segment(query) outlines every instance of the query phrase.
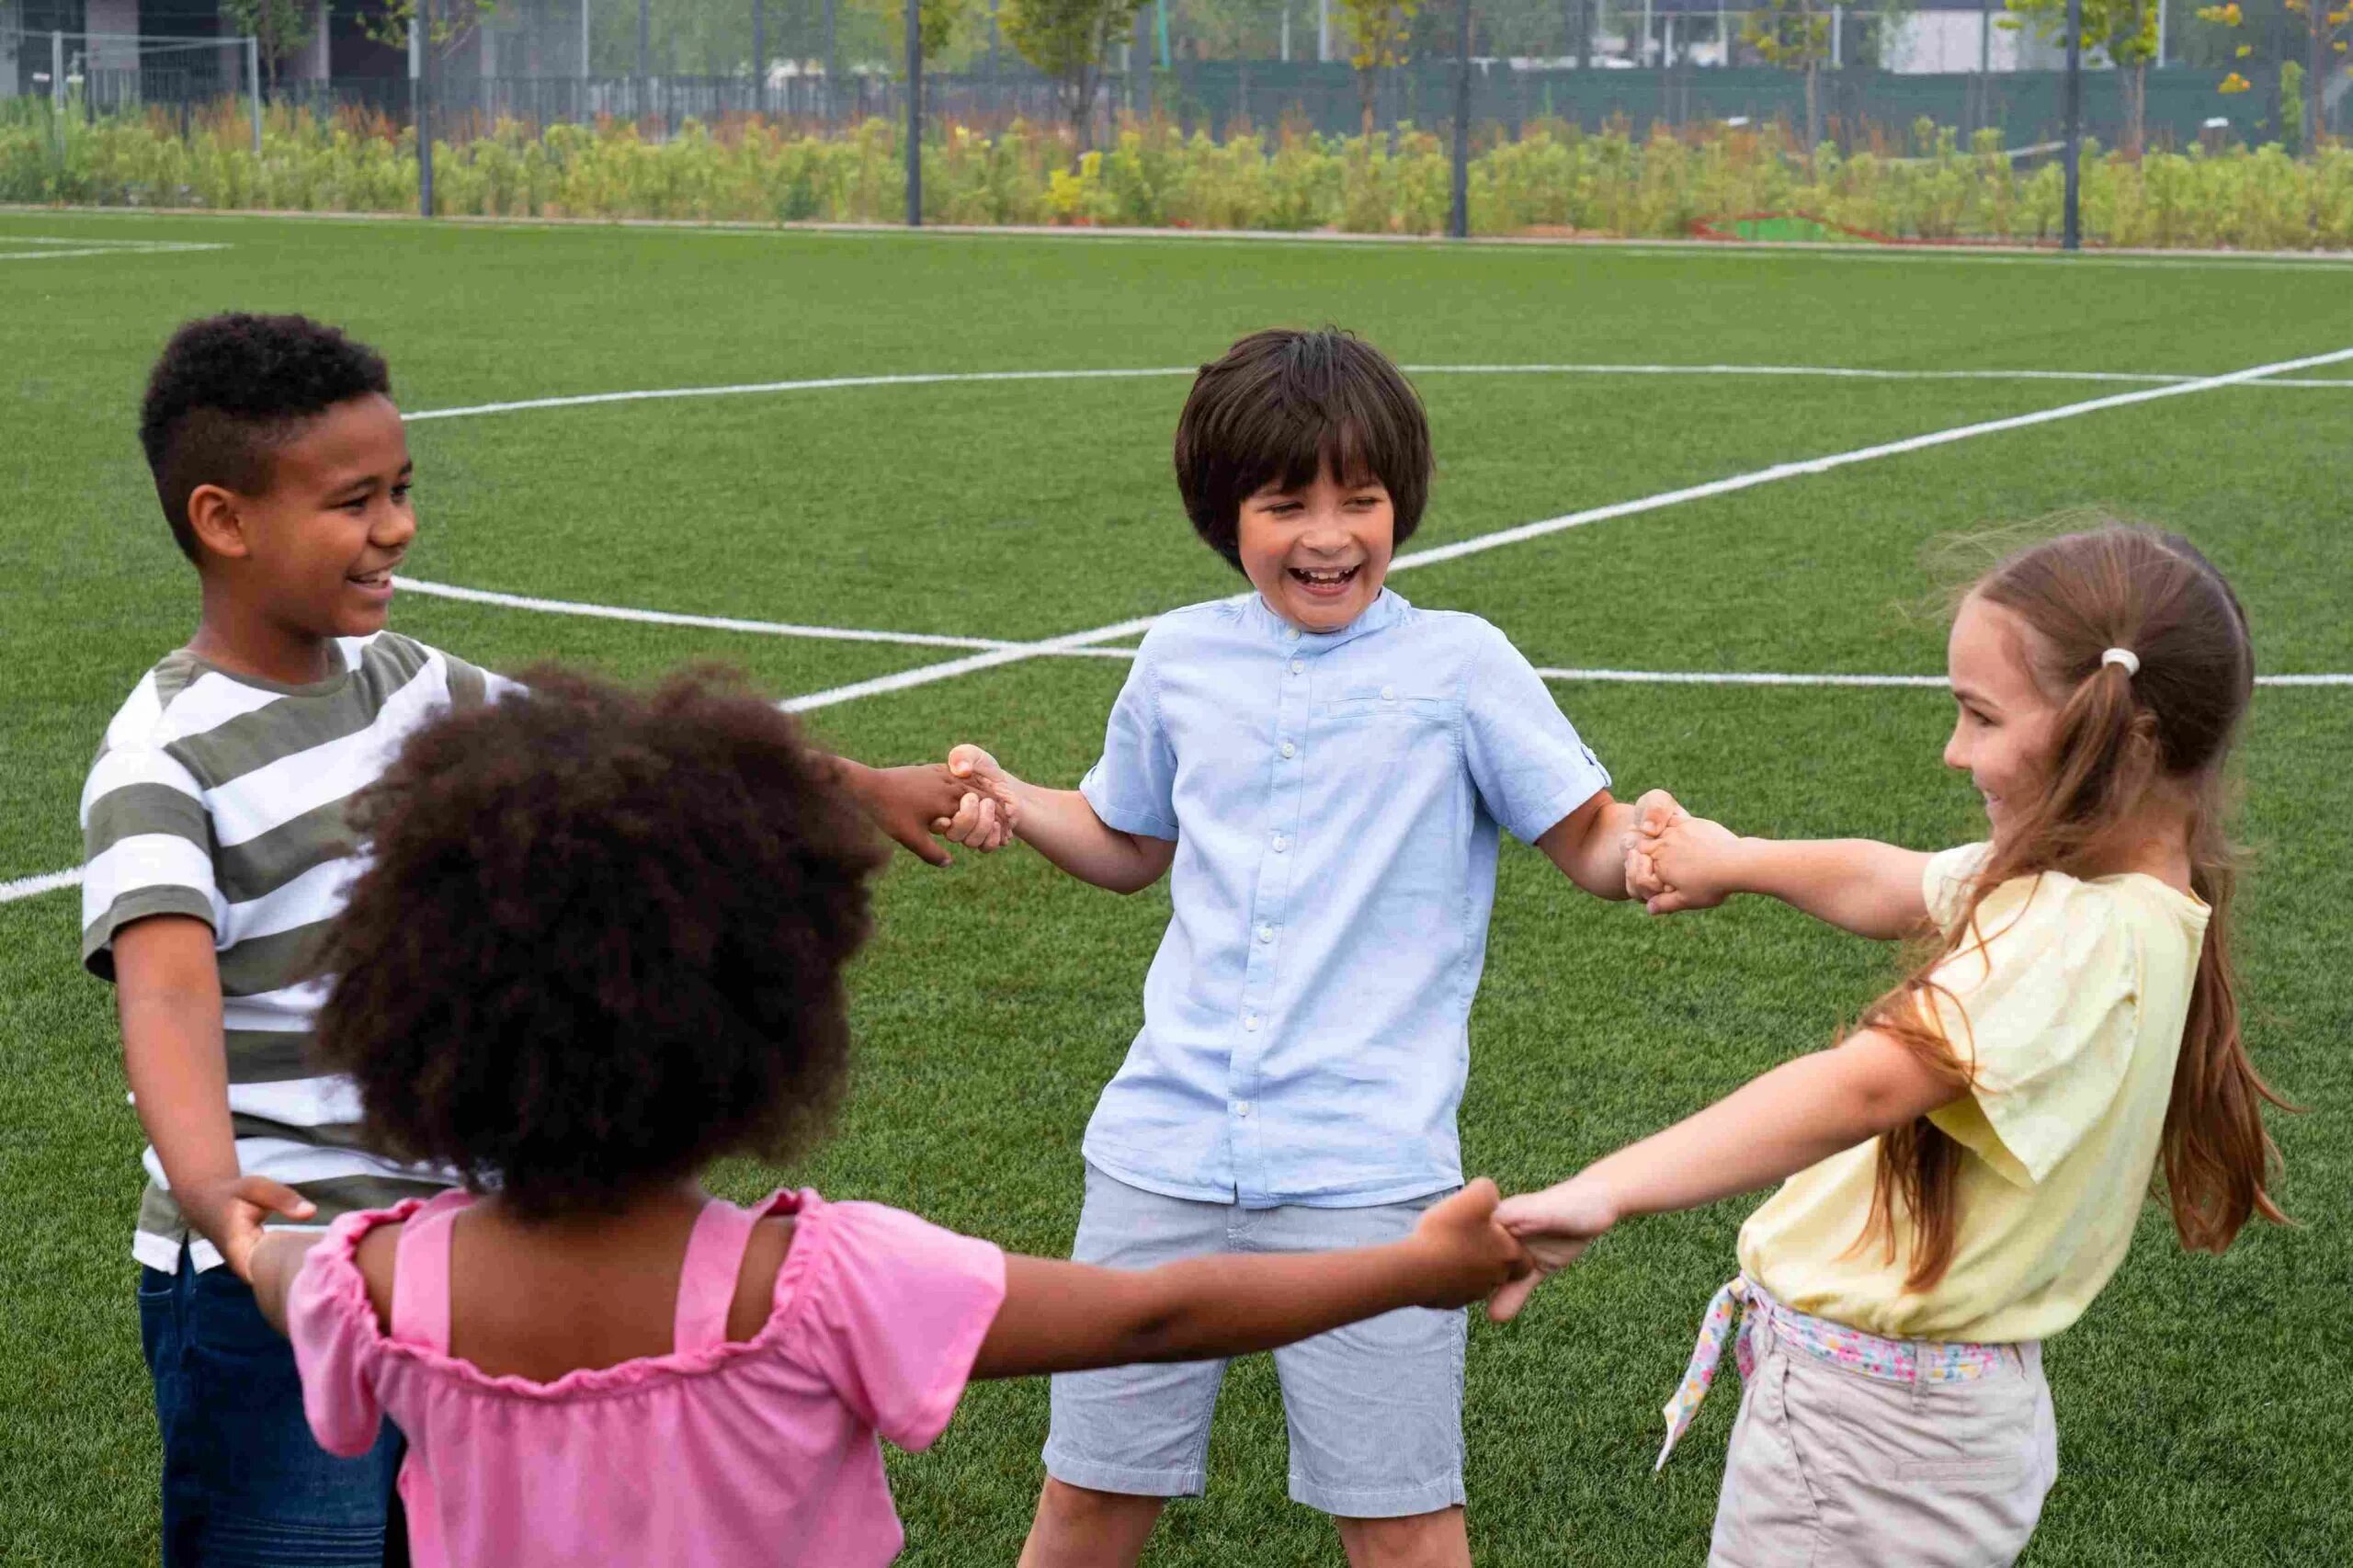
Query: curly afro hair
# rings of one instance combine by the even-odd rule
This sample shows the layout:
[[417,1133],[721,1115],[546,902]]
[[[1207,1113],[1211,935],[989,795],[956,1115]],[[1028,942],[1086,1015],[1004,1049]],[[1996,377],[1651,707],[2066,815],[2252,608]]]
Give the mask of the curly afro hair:
[[163,509],[180,550],[193,562],[201,562],[188,514],[189,495],[200,485],[212,484],[255,495],[269,489],[272,449],[293,437],[304,422],[344,402],[371,394],[391,397],[390,371],[381,356],[335,329],[300,315],[228,313],[186,323],[175,333],[151,372],[141,412],[139,434]]
[[364,1140],[393,1156],[453,1166],[474,1191],[494,1190],[527,1221],[598,1210],[732,1153],[785,1161],[823,1131],[847,1078],[848,1041],[842,970],[870,931],[867,880],[884,855],[824,755],[804,745],[795,722],[723,672],[689,672],[643,694],[555,669],[529,674],[526,693],[445,717],[414,733],[386,774],[355,801],[355,828],[372,839],[372,859],[324,942],[322,968],[338,977],[317,1021],[321,1064],[358,1081]]

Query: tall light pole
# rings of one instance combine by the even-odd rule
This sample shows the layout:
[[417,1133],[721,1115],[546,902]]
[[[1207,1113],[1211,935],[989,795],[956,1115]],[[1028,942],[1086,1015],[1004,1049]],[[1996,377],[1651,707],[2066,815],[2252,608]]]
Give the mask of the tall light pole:
[[764,115],[767,110],[767,40],[765,13],[765,0],[753,0],[753,32],[754,111]]

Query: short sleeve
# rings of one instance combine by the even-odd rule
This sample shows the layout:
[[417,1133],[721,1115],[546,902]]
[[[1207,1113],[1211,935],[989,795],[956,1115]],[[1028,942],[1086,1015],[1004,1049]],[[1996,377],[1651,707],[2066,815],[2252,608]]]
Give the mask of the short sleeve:
[[1610,784],[1610,776],[1561,710],[1537,671],[1499,631],[1487,627],[1488,644],[1472,673],[1464,699],[1464,758],[1475,786],[1490,814],[1517,838],[1530,844]]
[[450,707],[461,710],[500,700],[511,694],[522,693],[527,689],[520,683],[478,667],[444,651],[437,650],[444,664]]
[[80,805],[85,844],[82,959],[87,970],[104,980],[115,979],[111,945],[117,931],[134,921],[160,915],[183,915],[205,921],[217,934],[226,922],[227,909],[215,875],[210,819],[198,779],[165,749],[143,743],[108,748],[93,765]]
[[1927,1005],[1972,1080],[1971,1096],[1931,1114],[1934,1122],[2018,1186],[2038,1185],[2075,1147],[2112,1105],[2131,1062],[2139,986],[2139,954],[2132,932],[2107,890],[2054,873],[2006,882],[1979,905],[1974,934],[1934,971]]
[[1967,906],[1969,893],[1990,852],[1990,845],[1981,842],[1949,848],[1932,856],[1924,870],[1922,892],[1929,917],[1938,930],[1949,931],[1958,923]]
[[290,1287],[287,1305],[288,1330],[302,1387],[305,1415],[315,1440],[328,1452],[347,1458],[366,1453],[376,1442],[382,1413],[373,1377],[382,1341],[354,1255],[358,1236],[372,1215],[354,1212],[336,1220],[324,1239],[312,1248]]
[[809,1282],[801,1349],[858,1417],[903,1449],[920,1450],[938,1438],[952,1415],[1006,1291],[1004,1256],[995,1244],[945,1230],[907,1212],[878,1204],[847,1201],[823,1209],[823,1253]]
[[1114,830],[1172,841],[1179,837],[1174,801],[1176,758],[1157,702],[1154,642],[1148,635],[1116,700],[1108,723],[1102,756],[1083,778],[1079,789],[1101,822]]

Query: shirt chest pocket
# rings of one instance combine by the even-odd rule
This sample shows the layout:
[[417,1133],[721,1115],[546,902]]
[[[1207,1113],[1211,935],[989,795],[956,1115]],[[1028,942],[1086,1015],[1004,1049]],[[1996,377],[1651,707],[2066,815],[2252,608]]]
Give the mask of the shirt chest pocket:
[[1379,733],[1395,730],[1402,741],[1411,733],[1451,730],[1457,711],[1452,697],[1417,692],[1407,684],[1350,684],[1314,704],[1313,723],[1317,730],[1336,734],[1365,731]]

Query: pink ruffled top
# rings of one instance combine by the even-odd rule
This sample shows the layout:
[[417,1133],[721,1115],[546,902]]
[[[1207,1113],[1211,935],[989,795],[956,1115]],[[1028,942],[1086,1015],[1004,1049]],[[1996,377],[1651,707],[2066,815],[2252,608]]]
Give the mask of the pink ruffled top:
[[[682,1267],[674,1352],[541,1381],[485,1373],[449,1354],[449,1226],[471,1199],[462,1190],[341,1218],[311,1253],[291,1290],[287,1312],[310,1425],[321,1446],[342,1456],[364,1453],[389,1415],[409,1442],[399,1482],[418,1567],[665,1561],[706,1564],[883,1564],[896,1555],[904,1540],[884,1477],[877,1434],[909,1450],[926,1449],[949,1423],[1005,1290],[1000,1250],[881,1204],[828,1202],[805,1190],[778,1193],[753,1210],[714,1200],[699,1215]],[[795,1234],[777,1278],[769,1320],[748,1343],[725,1339],[726,1316],[754,1224],[771,1212],[795,1215]],[[381,1331],[354,1256],[368,1229],[405,1221],[397,1253],[391,1333]]]

